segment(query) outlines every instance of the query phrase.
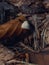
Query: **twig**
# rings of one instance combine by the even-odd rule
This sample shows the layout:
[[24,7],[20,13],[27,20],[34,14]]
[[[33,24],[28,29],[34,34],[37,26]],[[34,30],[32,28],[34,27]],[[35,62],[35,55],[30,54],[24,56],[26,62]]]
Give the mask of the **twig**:
[[[15,60],[12,60],[5,63],[8,64],[13,63],[20,64],[25,64],[27,63],[23,61],[19,61],[14,59]],[[38,65],[36,64],[32,64],[28,63],[28,65]]]
[[35,53],[39,53],[40,51],[41,50],[35,51],[31,48],[22,43],[21,42],[21,46],[26,47],[24,48],[30,51]]
[[43,27],[43,24],[47,22],[46,18],[45,21],[44,19],[40,25],[38,25],[38,27],[39,29],[42,25]]

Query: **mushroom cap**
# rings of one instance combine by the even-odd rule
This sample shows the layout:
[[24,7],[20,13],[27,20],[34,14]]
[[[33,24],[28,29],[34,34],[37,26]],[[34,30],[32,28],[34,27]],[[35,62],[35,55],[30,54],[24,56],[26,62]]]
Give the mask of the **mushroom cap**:
[[21,26],[21,28],[26,29],[30,29],[30,25],[29,25],[28,21],[24,21]]

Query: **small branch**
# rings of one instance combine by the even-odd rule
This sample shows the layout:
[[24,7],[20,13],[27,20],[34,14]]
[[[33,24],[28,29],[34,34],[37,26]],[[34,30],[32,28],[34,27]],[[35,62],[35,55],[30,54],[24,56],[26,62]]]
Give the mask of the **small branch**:
[[[14,59],[15,60],[12,60],[5,63],[8,64],[15,63],[18,64],[25,64],[27,63],[23,61],[19,61]],[[32,64],[28,63],[28,65],[38,65],[36,64]]]
[[35,53],[39,53],[41,51],[37,50],[39,51],[35,51],[31,48],[22,43],[20,45],[24,47],[26,47],[24,48],[30,51]]

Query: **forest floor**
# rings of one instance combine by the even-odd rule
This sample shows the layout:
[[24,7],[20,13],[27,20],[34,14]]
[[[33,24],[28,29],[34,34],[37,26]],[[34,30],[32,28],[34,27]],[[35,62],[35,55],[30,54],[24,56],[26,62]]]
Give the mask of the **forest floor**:
[[[18,60],[16,59],[15,54],[12,50],[9,49],[5,46],[1,44],[0,45],[0,65],[37,65],[35,64],[31,64],[27,62],[23,61],[20,61],[20,59]],[[16,50],[16,52],[17,52],[17,51]]]

